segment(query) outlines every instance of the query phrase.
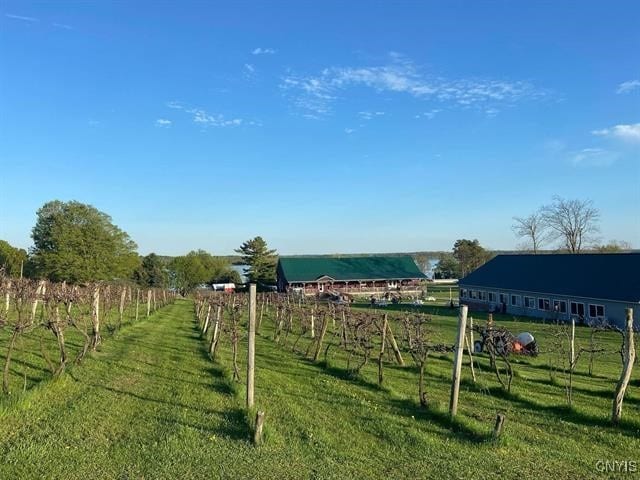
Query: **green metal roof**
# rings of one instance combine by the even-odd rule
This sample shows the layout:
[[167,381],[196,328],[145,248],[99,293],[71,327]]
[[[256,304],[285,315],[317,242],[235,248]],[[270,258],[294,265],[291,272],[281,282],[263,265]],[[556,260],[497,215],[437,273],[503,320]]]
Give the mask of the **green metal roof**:
[[427,278],[418,268],[411,256],[405,255],[403,256],[337,257],[280,257],[278,265],[278,277],[284,277],[284,281],[288,283],[301,282],[312,282],[324,277],[338,281],[420,279]]

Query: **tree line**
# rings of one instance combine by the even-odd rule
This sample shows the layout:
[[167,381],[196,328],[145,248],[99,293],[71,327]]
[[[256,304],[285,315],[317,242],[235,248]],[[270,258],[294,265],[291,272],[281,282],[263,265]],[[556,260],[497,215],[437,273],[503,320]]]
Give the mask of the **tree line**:
[[[172,258],[162,257],[154,253],[142,256],[137,253],[137,246],[127,233],[114,224],[110,216],[90,205],[75,201],[64,202],[55,200],[44,204],[36,213],[36,223],[32,230],[33,245],[29,252],[12,246],[4,240],[0,240],[0,271],[9,277],[41,279],[78,284],[100,281],[113,282],[134,282],[143,287],[165,288],[170,287],[184,293],[188,292],[203,284],[225,283],[242,283],[241,277],[228,260],[200,249]],[[259,236],[243,243],[236,251],[248,267],[246,273],[250,281],[272,284],[275,280],[276,251],[267,248],[266,242]]]

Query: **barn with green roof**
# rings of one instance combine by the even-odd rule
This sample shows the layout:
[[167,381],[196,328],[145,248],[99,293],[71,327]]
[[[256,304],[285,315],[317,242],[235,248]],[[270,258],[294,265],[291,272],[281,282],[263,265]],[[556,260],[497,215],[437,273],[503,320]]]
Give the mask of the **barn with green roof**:
[[389,290],[409,290],[418,288],[421,282],[427,278],[419,269],[410,255],[393,256],[316,257],[281,257],[278,262],[277,269],[277,284],[279,292],[285,292],[296,289],[307,294],[313,294],[318,292],[333,291],[362,293]]

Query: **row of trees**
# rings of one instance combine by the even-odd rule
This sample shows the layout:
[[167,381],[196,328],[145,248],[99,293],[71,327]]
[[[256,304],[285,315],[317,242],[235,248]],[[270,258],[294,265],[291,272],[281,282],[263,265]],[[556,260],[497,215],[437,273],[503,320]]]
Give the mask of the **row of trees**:
[[613,240],[606,244],[598,244],[600,213],[591,200],[567,199],[558,196],[554,196],[551,203],[542,206],[536,211],[525,217],[514,217],[512,228],[516,236],[524,242],[522,248],[536,254],[543,248],[549,247],[570,253],[580,253],[587,250],[605,253],[622,251],[631,249],[631,245],[627,242]]
[[[598,244],[600,212],[594,206],[592,200],[565,199],[555,195],[550,204],[542,206],[535,212],[525,217],[514,217],[512,228],[517,237],[525,242],[519,248],[537,254],[544,248],[552,248],[562,252],[575,253],[590,252],[611,253],[631,250],[631,246],[628,242],[614,240],[604,244]],[[477,240],[460,239],[455,242],[452,252],[441,254],[435,269],[435,278],[461,278],[491,259],[494,254],[482,247]]]
[[[26,277],[78,284],[96,281],[134,281],[141,286],[162,288],[173,287],[184,292],[189,291],[202,284],[219,283],[240,283],[241,279],[228,260],[201,250],[192,251],[185,255],[172,258],[161,257],[153,253],[143,257],[138,255],[137,246],[130,236],[113,223],[111,217],[92,206],[75,201],[64,202],[56,200],[47,203],[37,211],[37,218],[32,234],[34,244],[29,253],[24,250],[13,247],[6,241],[0,240],[0,270],[7,276],[17,278]],[[275,281],[275,251],[268,249],[265,241],[259,236],[242,244],[237,252],[242,254],[244,262],[249,266],[249,277],[251,281],[270,283]]]

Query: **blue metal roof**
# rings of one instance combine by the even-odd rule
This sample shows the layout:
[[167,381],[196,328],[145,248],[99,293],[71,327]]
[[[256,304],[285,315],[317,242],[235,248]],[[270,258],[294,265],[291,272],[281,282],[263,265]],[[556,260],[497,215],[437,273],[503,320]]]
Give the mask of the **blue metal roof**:
[[460,287],[476,287],[511,290],[607,300],[635,303],[640,303],[640,253],[584,254],[498,255],[459,281]]

